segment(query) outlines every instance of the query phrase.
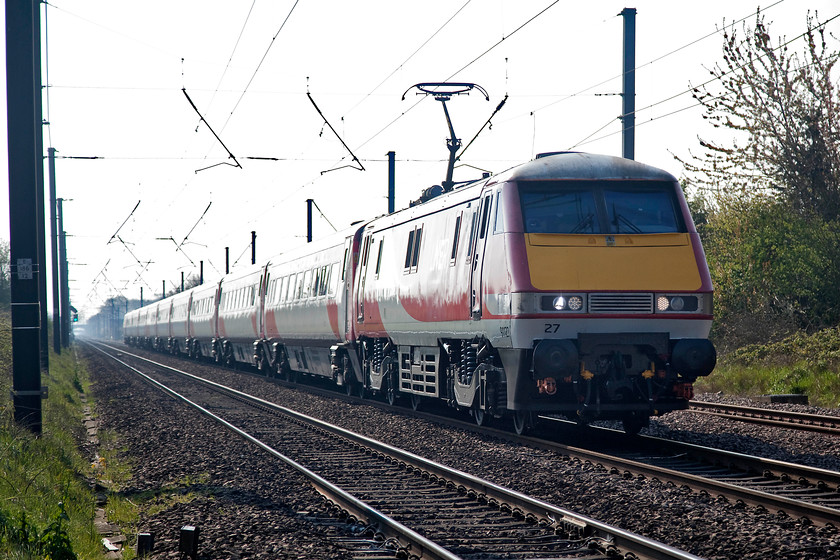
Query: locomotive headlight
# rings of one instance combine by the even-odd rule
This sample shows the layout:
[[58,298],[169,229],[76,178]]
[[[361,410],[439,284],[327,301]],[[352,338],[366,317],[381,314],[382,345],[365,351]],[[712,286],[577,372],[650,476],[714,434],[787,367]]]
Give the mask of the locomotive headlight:
[[552,295],[545,295],[540,297],[540,309],[544,311],[555,311],[577,313],[584,313],[586,308],[585,295],[573,294],[558,295],[554,294]]
[[552,300],[552,305],[555,310],[562,311],[566,310],[573,311],[580,311],[583,307],[583,299],[579,296],[557,296]]
[[687,295],[689,294],[679,295],[659,294],[656,298],[656,311],[659,312],[691,313],[700,311],[700,298],[696,295]]

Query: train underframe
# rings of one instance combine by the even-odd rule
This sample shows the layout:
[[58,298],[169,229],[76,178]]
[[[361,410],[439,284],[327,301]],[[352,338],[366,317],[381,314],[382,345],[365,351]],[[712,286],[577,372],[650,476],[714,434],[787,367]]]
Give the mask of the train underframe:
[[496,349],[486,340],[442,339],[437,347],[398,346],[388,339],[363,339],[358,349],[364,377],[361,382],[365,388],[384,394],[387,401],[392,402],[401,396],[409,398],[416,409],[424,397],[442,399],[455,408],[469,410],[478,424],[484,424],[491,418],[512,417],[516,431],[522,433],[533,426],[538,414],[561,414],[584,425],[595,420],[620,420],[628,433],[636,433],[648,424],[650,417],[686,408],[693,395],[693,384],[697,377],[710,373],[714,366],[714,349],[709,341],[702,339],[671,340],[666,333],[582,334],[576,339],[538,341],[532,349]]
[[582,334],[576,339],[541,339],[531,349],[495,348],[486,339],[440,339],[438,346],[402,346],[387,338],[365,338],[354,344],[303,343],[296,346],[269,340],[243,341],[184,339],[133,341],[139,345],[198,358],[209,358],[228,365],[250,364],[268,376],[294,380],[303,375],[330,379],[349,394],[380,393],[389,404],[406,397],[415,410],[426,399],[441,399],[451,407],[469,411],[480,426],[494,418],[511,417],[516,432],[524,433],[534,426],[539,414],[563,415],[584,425],[596,420],[621,420],[626,432],[634,434],[650,423],[648,418],[688,407],[696,378],[711,372],[715,363],[714,347],[706,339],[670,339],[667,333],[633,333],[629,334]]

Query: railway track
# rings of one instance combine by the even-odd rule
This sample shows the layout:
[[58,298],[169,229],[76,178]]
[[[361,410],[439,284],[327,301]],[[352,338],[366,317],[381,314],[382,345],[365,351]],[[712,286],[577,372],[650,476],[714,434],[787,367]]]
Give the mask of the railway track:
[[630,445],[622,432],[603,428],[589,427],[586,432],[599,434],[585,436],[581,439],[598,440],[598,451],[587,447],[576,447],[539,441],[539,445],[560,446],[557,450],[582,459],[600,463],[613,472],[625,476],[640,475],[666,481],[733,501],[808,520],[818,524],[840,526],[840,472],[822,469],[649,436],[637,436]]
[[827,434],[840,435],[840,417],[795,412],[756,407],[749,407],[737,405],[692,401],[689,410],[696,413],[705,414],[758,424],[797,430],[807,430]]
[[[791,517],[805,519],[817,524],[840,527],[840,473],[833,471],[647,436],[640,436],[629,440],[623,432],[593,427],[581,430],[576,424],[554,418],[543,418],[543,428],[530,437],[518,436],[510,432],[490,427],[479,427],[471,423],[448,417],[400,407],[402,413],[475,431],[513,442],[533,446],[601,465],[613,474],[627,477],[642,476],[667,482],[728,500],[775,512],[783,512]],[[308,390],[333,398],[349,398],[335,392],[307,385]],[[568,445],[557,441],[555,426],[562,426],[564,439],[579,440],[579,445]],[[384,408],[393,408],[384,403],[368,400],[367,404]]]
[[[387,541],[401,543],[394,548],[404,557],[444,559],[501,557],[553,559],[568,558],[595,558],[698,559],[690,554],[535,499],[371,439],[153,361],[118,349],[96,344],[95,348],[171,395],[192,406],[308,477],[316,488],[350,518],[369,524],[368,532],[383,533]],[[152,376],[127,362],[141,360],[143,369],[154,370]]]

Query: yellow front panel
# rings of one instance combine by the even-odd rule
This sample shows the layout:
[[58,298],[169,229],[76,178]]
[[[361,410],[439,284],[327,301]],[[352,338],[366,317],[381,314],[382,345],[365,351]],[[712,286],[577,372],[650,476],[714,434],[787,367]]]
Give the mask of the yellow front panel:
[[618,235],[613,236],[595,235],[525,234],[527,253],[532,284],[536,289],[557,291],[584,290],[692,291],[701,288],[701,280],[689,234]]

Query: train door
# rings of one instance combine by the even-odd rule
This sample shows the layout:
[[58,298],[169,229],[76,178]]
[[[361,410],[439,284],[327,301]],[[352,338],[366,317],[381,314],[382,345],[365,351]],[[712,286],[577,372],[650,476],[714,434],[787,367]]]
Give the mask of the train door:
[[361,256],[359,263],[359,279],[357,289],[357,323],[364,323],[364,317],[365,281],[367,272],[368,258],[371,246],[373,243],[372,235],[368,234],[364,239]]
[[344,340],[348,339],[351,332],[351,328],[352,322],[351,317],[352,311],[351,297],[352,275],[352,258],[353,236],[345,238],[343,258],[340,280],[342,285],[339,292],[341,296],[337,298],[337,312],[339,317],[343,317],[344,332],[341,333]]
[[257,338],[264,339],[265,337],[265,305],[269,289],[270,274],[268,271],[268,264],[263,268],[263,273],[260,280],[259,290],[257,294],[256,306],[257,322],[256,326],[257,328]]
[[476,320],[481,318],[482,308],[482,285],[484,252],[491,212],[492,193],[486,193],[482,199],[474,219],[474,227],[471,242],[473,246],[471,261],[470,284],[471,318]]

